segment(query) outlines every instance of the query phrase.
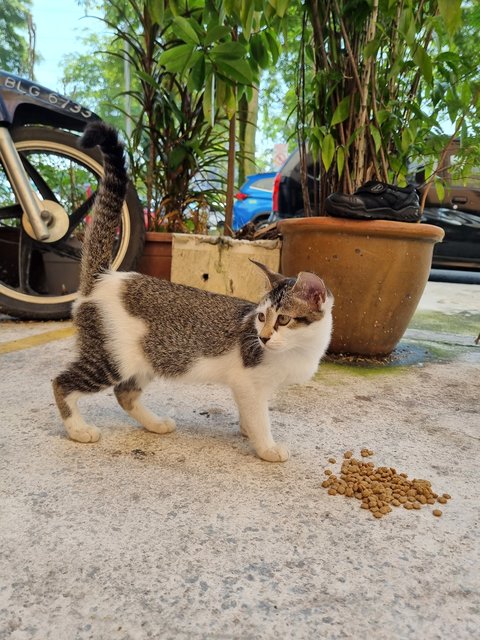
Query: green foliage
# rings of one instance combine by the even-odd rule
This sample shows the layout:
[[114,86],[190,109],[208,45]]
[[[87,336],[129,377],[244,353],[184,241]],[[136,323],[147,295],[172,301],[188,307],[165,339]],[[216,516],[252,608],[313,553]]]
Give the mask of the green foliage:
[[1,0],[0,5],[0,68],[19,75],[29,75],[29,49],[26,37],[28,19],[31,14],[31,0]]
[[[128,96],[131,102],[133,129],[129,139],[131,165],[137,186],[149,211],[152,229],[174,231],[199,230],[207,201],[210,208],[225,209],[225,166],[228,147],[226,122],[237,112],[239,101],[251,95],[252,86],[257,83],[261,69],[277,60],[279,51],[276,33],[287,2],[272,3],[266,0],[252,2],[228,0],[106,0],[103,3],[105,20],[115,35],[114,42],[96,44],[107,53],[97,53],[90,61],[87,56],[69,63],[65,77],[70,92],[79,99],[84,95],[88,104],[109,121],[121,124],[122,102]],[[125,55],[131,70],[132,87],[123,89],[123,67]]]
[[178,74],[195,89],[205,86],[204,114],[209,119],[224,115],[230,118],[237,109],[238,102],[251,85],[258,85],[260,70],[275,64],[279,53],[277,33],[282,23],[281,18],[288,2],[273,2],[260,0],[256,2],[235,2],[227,0],[211,0],[207,2],[200,1],[188,8],[184,6],[185,14],[181,15],[183,5],[179,3],[165,2],[163,37],[166,43],[159,61],[169,73]]
[[448,145],[455,137],[461,141],[458,152],[466,161],[456,159],[458,171],[472,155],[473,141],[478,137],[480,117],[480,53],[472,36],[480,25],[480,10],[477,3],[462,3],[458,0],[404,0],[400,3],[389,0],[334,0],[328,3],[304,0],[303,5],[305,19],[300,33],[301,57],[307,68],[299,74],[296,91],[299,97],[298,126],[301,138],[317,160],[321,176],[321,193],[324,199],[333,190],[351,192],[370,178],[405,185],[412,162],[428,164],[434,172],[437,164],[441,163]]

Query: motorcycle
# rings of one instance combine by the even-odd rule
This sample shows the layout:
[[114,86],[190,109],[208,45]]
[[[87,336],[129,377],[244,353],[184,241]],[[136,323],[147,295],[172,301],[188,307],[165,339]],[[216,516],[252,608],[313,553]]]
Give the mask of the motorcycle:
[[[92,207],[103,172],[101,154],[98,149],[84,150],[78,147],[79,136],[89,121],[100,119],[97,115],[73,101],[34,82],[0,70],[0,312],[24,319],[62,319],[69,316],[72,303],[77,294],[82,243],[86,228],[91,219]],[[134,188],[129,184],[115,243],[112,268],[126,270],[132,269],[143,248],[145,229],[142,207]]]

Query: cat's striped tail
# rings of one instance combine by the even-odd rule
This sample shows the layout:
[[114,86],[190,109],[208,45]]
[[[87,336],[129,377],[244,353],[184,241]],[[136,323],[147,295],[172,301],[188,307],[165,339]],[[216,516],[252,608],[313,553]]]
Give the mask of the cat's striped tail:
[[122,208],[125,198],[128,180],[126,169],[126,163],[123,145],[120,141],[116,130],[104,122],[96,121],[88,125],[80,140],[80,145],[84,148],[91,148],[98,145],[102,152],[104,160],[104,175],[97,193],[94,204],[92,221],[87,230],[84,241],[81,264],[80,285],[80,293],[87,296],[91,291],[97,276],[110,267],[117,228],[120,223]]

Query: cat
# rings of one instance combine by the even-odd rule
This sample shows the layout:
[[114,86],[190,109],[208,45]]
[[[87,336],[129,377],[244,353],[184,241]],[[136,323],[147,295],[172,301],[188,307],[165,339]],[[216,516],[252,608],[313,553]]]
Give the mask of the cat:
[[140,397],[143,389],[155,376],[191,383],[218,383],[230,386],[239,411],[241,433],[248,437],[256,453],[262,460],[281,463],[289,458],[289,451],[284,444],[276,443],[272,437],[268,407],[268,399],[281,385],[304,382],[311,378],[328,346],[331,337],[333,296],[318,275],[302,271],[295,279],[276,273],[259,263],[255,263],[268,279],[269,291],[258,304],[173,283],[134,272],[109,271],[115,233],[120,217],[128,180],[123,147],[116,130],[102,122],[88,124],[80,141],[84,149],[100,145],[104,158],[104,176],[95,199],[93,221],[86,234],[81,262],[79,295],[73,307],[73,322],[77,329],[77,356],[70,366],[53,380],[54,396],[69,437],[77,442],[96,442],[100,436],[98,428],[86,423],[80,414],[77,404],[79,397],[113,386],[115,395],[121,407],[148,431],[164,435],[175,430],[175,421],[169,417],[158,417],[143,406]]

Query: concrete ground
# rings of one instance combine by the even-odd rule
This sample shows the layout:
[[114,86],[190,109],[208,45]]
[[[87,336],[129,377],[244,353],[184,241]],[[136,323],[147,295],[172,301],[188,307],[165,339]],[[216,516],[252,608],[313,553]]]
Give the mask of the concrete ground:
[[[103,438],[95,445],[79,444],[66,439],[52,397],[50,380],[70,359],[73,341],[67,323],[26,323],[0,318],[1,407],[0,412],[0,640],[285,639],[470,639],[478,636],[480,621],[480,551],[478,462],[480,454],[480,347],[473,343],[480,329],[480,285],[429,283],[414,321],[389,365],[363,366],[349,362],[325,362],[312,382],[280,393],[271,407],[276,437],[289,443],[292,457],[286,464],[269,464],[258,459],[238,432],[236,413],[227,391],[209,386],[175,387],[153,384],[147,394],[149,405],[159,412],[165,407],[179,423],[177,433],[160,437],[135,426],[116,403],[110,391],[82,402],[89,420],[102,428]],[[339,460],[348,448],[358,455],[362,446],[374,450],[373,462],[431,481],[434,491],[453,496],[438,519],[429,505],[416,512],[398,508],[378,521],[354,499],[329,495],[322,485],[330,456]]]

